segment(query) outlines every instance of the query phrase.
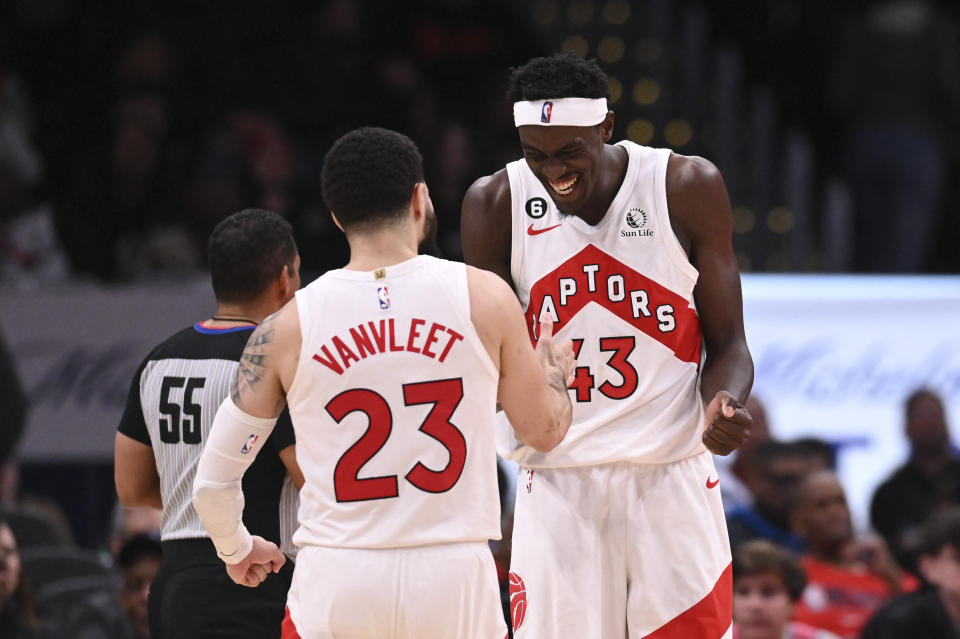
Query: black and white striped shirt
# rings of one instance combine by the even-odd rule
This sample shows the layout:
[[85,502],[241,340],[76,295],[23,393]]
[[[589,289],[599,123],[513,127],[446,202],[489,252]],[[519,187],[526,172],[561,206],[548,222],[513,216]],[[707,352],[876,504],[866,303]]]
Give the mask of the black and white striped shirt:
[[[179,539],[209,537],[192,505],[192,491],[197,465],[217,409],[228,394],[241,355],[254,326],[212,329],[196,324],[177,333],[156,347],[144,360],[133,379],[124,413],[118,428],[119,432],[152,447],[160,480],[163,505],[161,537],[164,541]],[[281,513],[281,497],[286,471],[278,452],[296,442],[288,412],[284,410],[267,442],[244,476],[243,487],[245,502],[243,521],[252,534],[260,535],[286,549],[290,547],[289,530],[281,537],[281,519],[287,529],[296,519],[297,499],[284,498],[282,505],[291,512]]]

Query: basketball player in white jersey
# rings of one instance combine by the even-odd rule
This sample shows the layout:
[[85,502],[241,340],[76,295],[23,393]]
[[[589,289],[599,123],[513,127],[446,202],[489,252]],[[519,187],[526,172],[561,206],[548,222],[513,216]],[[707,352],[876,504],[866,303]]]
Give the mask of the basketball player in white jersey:
[[534,59],[513,72],[509,91],[524,158],[476,182],[464,197],[461,225],[464,255],[469,264],[497,273],[517,291],[532,341],[546,318],[553,317],[557,336],[573,340],[578,365],[570,389],[574,407],[573,423],[564,442],[546,454],[514,440],[507,430],[498,440],[500,453],[520,463],[512,546],[511,597],[515,635],[520,639],[687,637],[718,639],[731,633],[730,553],[712,453],[727,455],[748,437],[751,419],[742,406],[752,386],[753,367],[744,336],[739,272],[732,249],[730,204],[721,176],[709,161],[625,142],[609,145],[615,116],[607,107],[607,78],[596,63],[571,54]]
[[[117,493],[127,506],[150,506],[162,509],[161,532],[163,559],[149,594],[149,620],[153,639],[223,636],[256,639],[279,637],[291,575],[289,567],[256,592],[237,585],[225,576],[212,543],[191,503],[194,475],[202,448],[207,444],[215,413],[228,393],[248,338],[259,322],[289,301],[300,285],[298,252],[289,223],[277,214],[264,210],[249,209],[229,216],[214,228],[208,246],[208,262],[218,310],[213,317],[177,332],[154,349],[143,361],[133,380],[115,440],[115,474]],[[288,521],[295,518],[296,487],[304,482],[296,463],[293,426],[285,413],[247,477],[249,510],[243,516],[251,531],[281,544],[289,554],[292,549]]]
[[500,537],[494,423],[498,398],[522,442],[546,453],[561,441],[571,421],[571,404],[566,389],[573,372],[572,344],[553,344],[550,323],[543,324],[536,352],[527,338],[519,305],[510,288],[494,274],[416,253],[436,223],[423,175],[421,154],[407,137],[385,129],[363,128],[345,135],[328,151],[323,168],[323,195],[351,247],[350,263],[305,287],[281,312],[264,322],[250,339],[233,390],[217,414],[213,436],[200,461],[193,500],[233,579],[253,586],[280,562],[275,547],[249,534],[240,520],[243,503],[239,481],[249,460],[241,451],[257,449],[286,401],[298,436],[297,458],[305,476],[296,542],[301,547],[284,622],[284,638],[502,639],[506,634],[489,540]]

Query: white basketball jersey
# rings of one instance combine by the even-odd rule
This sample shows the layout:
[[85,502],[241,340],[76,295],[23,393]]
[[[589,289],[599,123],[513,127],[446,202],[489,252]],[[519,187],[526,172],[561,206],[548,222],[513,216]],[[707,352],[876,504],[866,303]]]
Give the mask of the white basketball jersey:
[[670,150],[645,147],[624,141],[618,144],[630,154],[624,181],[600,224],[591,226],[576,216],[561,216],[544,186],[521,159],[507,165],[512,201],[511,274],[534,341],[540,318],[549,313],[554,315],[556,337],[573,340],[577,361],[576,376],[570,390],[573,407],[573,423],[563,442],[547,454],[519,444],[504,416],[498,420],[498,450],[526,467],[582,466],[621,461],[662,463],[682,459],[702,451],[703,407],[699,392],[699,367],[701,360],[701,332],[692,294],[698,275],[672,231],[668,215],[665,179]]
[[424,256],[371,272],[336,270],[327,273],[296,294],[302,334],[300,360],[287,400],[297,437],[297,458],[306,480],[300,494],[299,528],[293,539],[296,544],[360,548],[389,548],[448,542],[489,540],[500,536],[494,424],[499,374],[472,325],[465,265]]

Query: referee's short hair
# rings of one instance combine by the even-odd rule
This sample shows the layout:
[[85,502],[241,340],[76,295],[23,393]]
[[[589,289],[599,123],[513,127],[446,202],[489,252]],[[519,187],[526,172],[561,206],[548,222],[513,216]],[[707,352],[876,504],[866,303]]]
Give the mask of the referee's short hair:
[[269,285],[281,272],[284,265],[292,270],[297,251],[291,225],[278,214],[262,209],[246,209],[229,216],[217,225],[210,236],[208,247],[208,265],[215,295],[219,301],[240,302],[253,300],[265,291]]

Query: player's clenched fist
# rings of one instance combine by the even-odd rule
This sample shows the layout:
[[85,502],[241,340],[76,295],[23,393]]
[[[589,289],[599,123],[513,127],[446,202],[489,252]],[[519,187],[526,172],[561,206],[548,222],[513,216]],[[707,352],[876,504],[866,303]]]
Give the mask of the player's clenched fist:
[[748,411],[736,398],[726,391],[719,391],[705,409],[705,419],[706,427],[702,436],[702,441],[712,453],[723,456],[727,455],[744,443],[749,438],[752,425],[752,419]]
[[285,562],[285,557],[274,543],[266,540],[259,536],[253,536],[253,546],[251,552],[239,563],[226,566],[227,573],[235,583],[250,587],[259,586],[271,572],[277,573]]

